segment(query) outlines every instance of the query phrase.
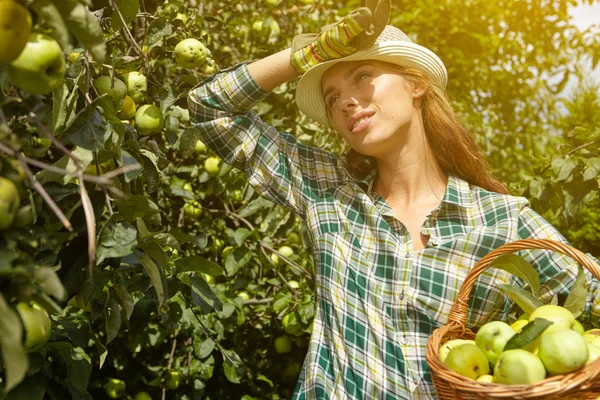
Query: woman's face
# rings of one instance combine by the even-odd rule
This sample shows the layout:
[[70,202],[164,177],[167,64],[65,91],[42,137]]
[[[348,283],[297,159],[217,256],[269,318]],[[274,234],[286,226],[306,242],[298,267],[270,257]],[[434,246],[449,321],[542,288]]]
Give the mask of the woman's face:
[[339,63],[330,68],[323,76],[321,85],[325,103],[334,128],[341,134],[357,152],[370,156],[381,157],[392,149],[397,149],[405,143],[411,128],[416,129],[420,115],[414,103],[422,94],[414,93],[409,83],[400,75],[393,70],[390,64],[373,60],[365,60]]

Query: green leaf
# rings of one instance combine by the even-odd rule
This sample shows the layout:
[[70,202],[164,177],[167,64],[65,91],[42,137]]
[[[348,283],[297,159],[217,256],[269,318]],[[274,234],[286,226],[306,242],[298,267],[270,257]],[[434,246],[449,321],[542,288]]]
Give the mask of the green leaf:
[[225,264],[225,268],[227,272],[227,276],[231,277],[233,276],[252,259],[252,252],[245,248],[237,248],[226,257]]
[[275,205],[272,202],[261,197],[256,198],[256,199],[239,209],[238,215],[245,218],[250,216],[259,211],[265,208],[271,208]]
[[235,351],[231,350],[222,350],[224,362],[224,372],[228,380],[233,383],[240,383],[241,379],[245,372],[245,367],[240,357]]
[[542,318],[536,318],[523,327],[521,331],[513,336],[506,344],[503,351],[515,349],[520,349],[525,347],[535,341],[553,322]]
[[115,284],[112,288],[116,293],[121,301],[122,306],[125,311],[127,320],[129,320],[133,312],[134,308],[134,302],[133,298],[126,288],[125,288],[119,284]]
[[215,342],[209,338],[205,339],[205,340],[198,336],[195,336],[193,340],[194,351],[197,358],[199,359],[203,359],[207,357],[211,354],[215,347]]
[[67,129],[63,132],[63,137],[65,141],[69,141],[79,147],[93,151],[99,151],[104,149],[106,143],[114,131],[112,125],[108,124],[105,118],[98,110],[98,104],[103,97],[98,97],[77,114],[77,116]]
[[[138,0],[116,0],[116,4],[127,25],[135,19],[137,15],[140,5]],[[122,28],[123,24],[119,15],[115,8],[112,15],[111,24],[112,28],[116,31]]]
[[507,254],[498,257],[491,263],[489,267],[503,270],[512,274],[522,279],[530,286],[533,295],[538,293],[540,286],[539,276],[536,270],[528,261],[521,257],[513,254]]
[[126,221],[120,222],[110,222],[105,225],[98,240],[98,244],[96,253],[98,266],[105,258],[123,257],[131,254],[137,246],[137,231],[134,225]]
[[159,306],[162,306],[166,300],[166,296],[163,285],[162,278],[161,274],[158,267],[150,257],[146,255],[140,256],[140,261],[143,267],[148,274],[150,278],[151,284],[155,289],[159,303]]
[[200,307],[204,313],[208,313],[214,311],[216,298],[207,282],[202,278],[197,276],[179,275],[177,278],[191,289],[192,302]]
[[177,274],[190,271],[202,273],[206,273],[210,275],[215,276],[223,275],[224,272],[221,266],[203,257],[199,256],[188,256],[175,261],[175,263],[177,270]]
[[237,246],[242,246],[242,245],[247,238],[253,234],[253,231],[250,230],[246,228],[238,228],[233,235],[233,238]]
[[139,247],[149,256],[157,263],[158,263],[161,268],[166,268],[168,264],[168,258],[164,251],[157,243],[153,242],[147,242],[140,245]]
[[501,284],[497,286],[505,293],[526,313],[530,314],[537,308],[543,305],[542,301],[535,297],[529,292],[525,290],[518,287],[504,284]]
[[[62,173],[53,172],[45,169],[35,174],[36,180],[43,184],[50,182],[56,182],[62,185],[65,185],[73,179],[77,167],[74,161],[69,156],[65,155],[52,165],[65,170],[74,175],[66,175]],[[83,168],[87,167],[93,159],[93,155],[92,151],[79,147],[77,147],[72,150],[73,155],[77,157],[83,164]]]
[[595,169],[597,168],[592,167],[588,167],[584,170],[583,177],[583,181],[588,181],[586,180],[594,179],[598,174],[598,170]]
[[162,47],[164,44],[163,38],[171,36],[173,32],[173,28],[171,24],[167,23],[164,19],[156,19],[150,24],[148,28],[148,32],[146,36],[146,43],[148,47],[148,51],[155,47]]
[[69,46],[69,35],[67,27],[63,18],[60,12],[56,6],[47,0],[35,0],[28,5],[36,12],[36,13],[41,21],[48,25],[52,31],[52,35],[65,51]]
[[90,357],[80,348],[74,348],[70,343],[62,341],[58,341],[56,342],[49,342],[48,347],[57,352],[63,360],[67,368],[67,374],[71,385],[81,394],[86,393],[89,379],[92,368]]
[[107,50],[99,20],[89,11],[86,5],[75,0],[53,0],[63,17],[69,30],[77,39],[91,54],[96,62],[100,64],[106,62],[106,56]]
[[277,313],[281,312],[288,304],[292,302],[292,298],[291,293],[287,292],[280,292],[275,295],[274,300],[272,306],[273,310]]
[[116,337],[121,326],[121,314],[119,306],[116,300],[111,296],[104,308],[105,319],[106,335],[106,346]]
[[572,158],[567,158],[561,167],[558,174],[557,179],[559,181],[564,181],[571,177],[573,171],[577,166],[577,161]]
[[544,188],[544,182],[541,182],[543,181],[536,179],[534,179],[530,181],[529,186],[529,190],[531,197],[538,199],[541,198]]
[[577,276],[575,281],[563,306],[565,308],[572,312],[575,318],[578,318],[583,312],[585,308],[587,297],[587,291],[586,287],[587,283],[587,278],[584,269],[581,267],[579,267]]
[[66,293],[63,285],[55,270],[49,267],[38,267],[34,273],[35,281],[41,286],[49,293],[53,296],[60,301],[64,300]]
[[23,333],[21,321],[18,315],[6,302],[4,296],[0,292],[0,349],[5,367],[6,379],[4,383],[5,390],[8,392],[23,380],[27,372],[28,366],[28,357],[22,344],[23,340]]

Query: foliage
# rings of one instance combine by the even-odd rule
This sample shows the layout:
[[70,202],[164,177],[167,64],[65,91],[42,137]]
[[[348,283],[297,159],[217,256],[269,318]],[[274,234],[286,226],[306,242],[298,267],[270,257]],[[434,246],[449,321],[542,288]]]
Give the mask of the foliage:
[[[125,381],[127,399],[144,390],[154,398],[181,399],[290,398],[307,348],[314,311],[313,263],[308,234],[297,216],[258,197],[240,171],[221,162],[215,174],[204,163],[215,154],[196,146],[198,137],[188,118],[187,92],[217,69],[260,58],[289,46],[294,34],[317,31],[362,3],[354,0],[339,4],[331,0],[180,1],[97,0],[77,2],[29,0],[26,5],[34,15],[33,31],[48,33],[61,44],[67,65],[64,83],[48,95],[30,95],[7,80],[4,66],[0,67],[0,174],[17,183],[22,204],[12,228],[0,232],[0,377],[0,398],[105,399],[105,387],[113,378]],[[394,0],[391,21],[441,56],[450,70],[450,93],[455,107],[479,140],[501,178],[510,183],[513,193],[530,197],[533,207],[552,222],[578,247],[598,255],[599,105],[597,85],[581,85],[571,99],[559,98],[570,76],[581,73],[572,61],[588,58],[597,66],[600,35],[578,31],[569,23],[567,11],[573,0],[487,2],[483,0],[452,2]],[[288,82],[255,107],[264,120],[281,130],[294,133],[300,141],[339,153],[343,147],[331,133],[299,112],[293,103],[295,82]],[[159,107],[166,121],[160,134],[139,135],[134,122],[116,117],[121,105],[108,95],[100,96],[93,82],[102,75],[121,80],[128,72],[139,71],[148,79],[147,92],[136,93],[137,108],[148,103]],[[23,330],[13,305],[34,300],[52,314],[52,335],[44,348],[27,354],[22,346]],[[198,38],[209,51],[205,65],[188,71],[177,64],[172,53],[176,45],[185,38]],[[274,348],[275,339],[288,334],[293,342],[292,352],[280,354]],[[271,256],[285,244],[295,251],[291,256]],[[166,379],[173,370],[183,374],[179,386]]]

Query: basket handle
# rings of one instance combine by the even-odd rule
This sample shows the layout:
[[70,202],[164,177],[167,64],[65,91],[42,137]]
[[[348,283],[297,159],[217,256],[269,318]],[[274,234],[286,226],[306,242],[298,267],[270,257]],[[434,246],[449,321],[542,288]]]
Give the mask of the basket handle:
[[469,296],[473,286],[480,274],[488,267],[491,262],[499,256],[516,252],[521,250],[538,249],[552,250],[561,253],[570,257],[588,270],[598,279],[600,279],[600,266],[594,260],[584,253],[564,243],[548,239],[524,239],[505,244],[499,247],[482,258],[479,261],[468,274],[461,286],[458,296],[452,307],[449,317],[448,323],[454,322],[466,327]]

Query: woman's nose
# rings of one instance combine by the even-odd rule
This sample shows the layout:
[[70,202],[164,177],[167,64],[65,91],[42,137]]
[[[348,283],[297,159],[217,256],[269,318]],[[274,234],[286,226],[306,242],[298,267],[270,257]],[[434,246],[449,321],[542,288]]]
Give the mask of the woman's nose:
[[358,102],[355,97],[351,96],[347,96],[342,99],[341,103],[341,107],[343,111],[348,111],[354,109],[358,104]]

